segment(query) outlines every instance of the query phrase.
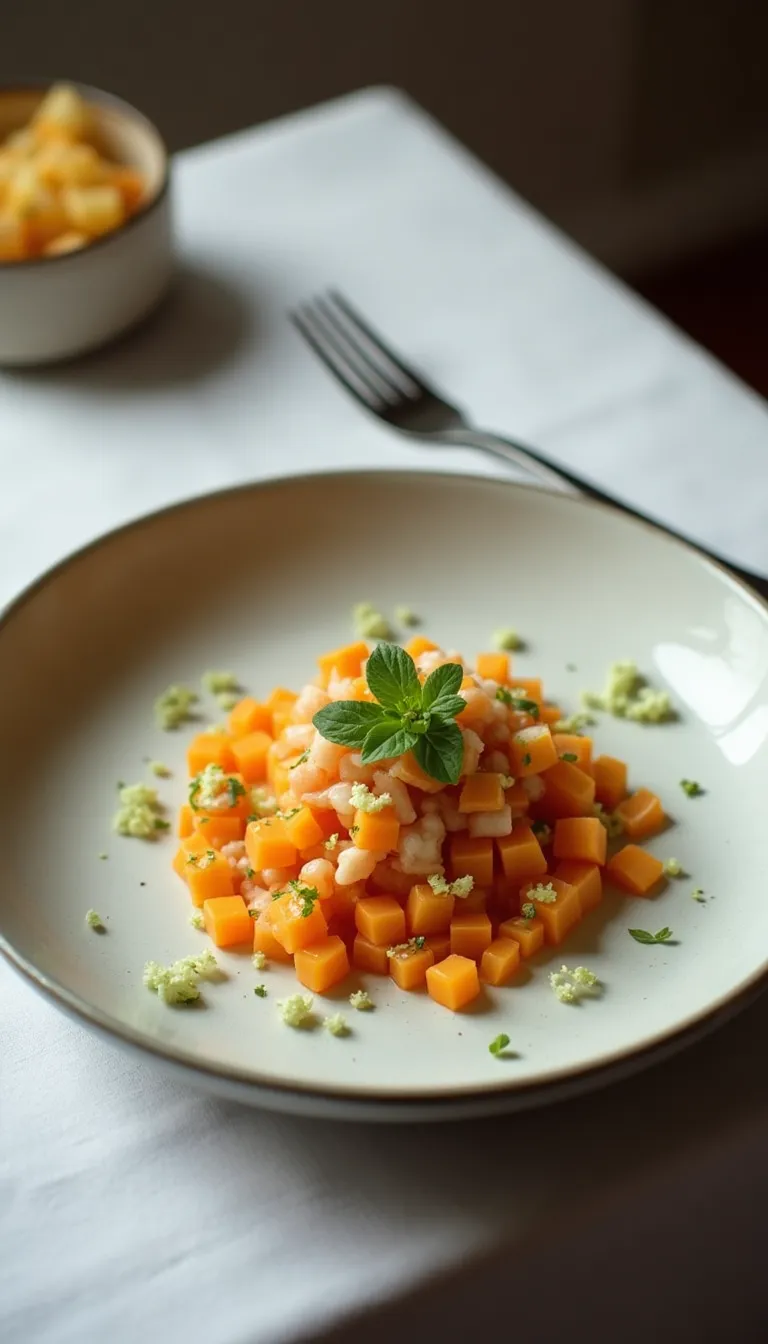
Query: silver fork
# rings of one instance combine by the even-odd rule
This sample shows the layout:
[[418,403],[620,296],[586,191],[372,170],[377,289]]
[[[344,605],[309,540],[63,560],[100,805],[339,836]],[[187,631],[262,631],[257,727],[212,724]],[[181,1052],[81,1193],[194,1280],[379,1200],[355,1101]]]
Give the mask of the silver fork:
[[577,493],[606,504],[682,540],[725,567],[764,598],[768,598],[768,580],[724,560],[664,524],[655,521],[563,467],[554,465],[541,452],[512,439],[478,429],[468,422],[461,410],[443,397],[397,355],[387,343],[338,291],[332,290],[303,303],[290,313],[291,321],[336,379],[365,409],[407,435],[427,444],[475,447],[522,468],[542,484],[560,489],[565,485]]

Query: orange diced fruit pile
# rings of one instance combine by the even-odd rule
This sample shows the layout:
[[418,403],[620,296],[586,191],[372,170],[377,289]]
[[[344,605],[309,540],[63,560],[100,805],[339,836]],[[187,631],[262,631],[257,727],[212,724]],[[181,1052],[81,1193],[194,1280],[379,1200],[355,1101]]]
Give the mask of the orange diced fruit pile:
[[[175,869],[203,914],[204,928],[218,948],[251,947],[273,962],[293,964],[299,983],[316,995],[330,992],[351,974],[387,976],[404,992],[419,992],[454,1012],[468,1007],[486,986],[503,987],[545,946],[559,946],[602,901],[604,880],[637,897],[653,894],[663,874],[663,863],[637,843],[667,824],[660,799],[645,787],[629,792],[627,764],[609,755],[593,755],[591,738],[552,730],[562,711],[546,703],[540,680],[513,675],[508,654],[482,654],[475,669],[462,665],[461,693],[467,704],[463,774],[450,786],[426,774],[411,752],[366,766],[357,751],[325,741],[313,726],[314,714],[333,699],[372,700],[364,675],[368,646],[358,641],[321,655],[318,675],[297,694],[281,685],[263,700],[245,696],[231,709],[225,729],[197,734],[188,746],[191,791],[179,814]],[[445,656],[430,640],[416,635],[407,646],[422,680]],[[623,840],[610,845],[602,809],[620,820]]]

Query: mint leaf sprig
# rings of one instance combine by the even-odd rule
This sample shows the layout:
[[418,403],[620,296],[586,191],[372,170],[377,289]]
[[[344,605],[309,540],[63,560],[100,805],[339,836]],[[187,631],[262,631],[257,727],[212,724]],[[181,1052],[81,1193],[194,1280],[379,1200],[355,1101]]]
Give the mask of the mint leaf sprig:
[[363,764],[400,756],[411,750],[423,771],[441,783],[456,784],[460,776],[463,759],[463,739],[455,718],[467,705],[457,693],[464,675],[461,664],[449,663],[436,668],[421,686],[413,659],[398,645],[382,642],[373,651],[366,664],[366,681],[375,701],[337,701],[325,706],[314,715],[313,724],[323,738],[335,744],[360,749]]

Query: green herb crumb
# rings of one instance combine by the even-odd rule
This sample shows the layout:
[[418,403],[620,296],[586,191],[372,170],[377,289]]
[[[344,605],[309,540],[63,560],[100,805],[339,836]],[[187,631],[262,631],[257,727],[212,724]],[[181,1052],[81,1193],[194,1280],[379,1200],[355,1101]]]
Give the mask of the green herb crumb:
[[662,723],[676,718],[668,692],[655,690],[648,685],[633,661],[620,661],[611,665],[603,692],[582,692],[582,701],[587,709],[601,709],[615,716],[642,723]]
[[194,717],[193,708],[197,703],[199,698],[197,694],[188,687],[174,684],[168,687],[156,700],[154,706],[155,717],[158,726],[167,731],[174,730]]
[[130,785],[121,784],[119,791],[119,807],[113,818],[113,829],[119,834],[127,837],[147,839],[155,839],[161,830],[167,829],[168,825],[159,814],[162,808],[156,790],[141,783]]
[[313,1025],[313,1018],[312,1011],[314,998],[310,995],[303,995],[298,993],[277,1002],[277,1007],[280,1017],[284,1024],[293,1028],[304,1028]]
[[384,615],[368,602],[364,602],[354,605],[352,613],[354,626],[357,634],[362,638],[374,640],[389,640],[393,638],[393,632],[390,624]]
[[254,994],[261,998],[266,998],[268,992],[266,988],[263,984],[254,987]]
[[200,911],[194,911],[189,918],[189,924],[196,929],[200,931],[203,931],[205,927],[203,915]]
[[333,833],[324,843],[324,848],[330,852],[332,852],[338,845],[340,836],[339,833]]
[[89,928],[97,932],[102,933],[106,932],[106,927],[100,915],[93,909],[89,909],[86,913],[85,918],[85,922]]
[[345,1018],[342,1013],[337,1013],[330,1016],[324,1017],[323,1024],[330,1034],[336,1037],[346,1036],[350,1033],[350,1029]]
[[166,1004],[172,1005],[194,1001],[200,997],[199,980],[203,978],[210,978],[217,972],[217,962],[212,952],[207,949],[200,954],[183,958],[165,967],[154,961],[146,962],[143,978],[145,986],[151,991],[156,993]]
[[240,686],[237,676],[233,672],[209,670],[204,673],[201,679],[202,685],[206,691],[215,696],[238,691]]
[[100,860],[104,861],[108,859],[108,854],[105,852],[101,852],[98,856],[99,860]]
[[566,762],[573,763],[578,762],[578,754],[571,752],[565,752],[560,754],[560,759]]
[[684,778],[680,780],[680,786],[687,797],[692,798],[703,795],[704,791],[702,787],[698,782]]
[[499,628],[493,632],[492,640],[495,648],[501,651],[513,652],[522,649],[522,642],[518,633],[513,627]]
[[404,605],[396,606],[394,614],[397,623],[407,628],[417,626],[420,622],[419,616],[410,608]]
[[527,901],[522,903],[521,908],[521,914],[524,919],[532,919],[536,917],[536,908],[531,902]]
[[427,880],[434,893],[438,894],[451,895],[459,899],[466,899],[474,888],[474,879],[470,874],[460,877],[449,883],[442,875],[432,874]]
[[544,821],[537,820],[533,822],[531,828],[538,841],[541,846],[547,845],[551,841],[553,832],[551,827]]
[[529,766],[531,764],[532,758],[530,753],[525,753],[522,759],[525,766]]
[[162,762],[158,761],[151,761],[148,766],[150,773],[159,778],[170,778],[172,773],[169,767]]
[[703,889],[697,887],[692,891],[691,896],[693,900],[703,903],[706,899]]
[[[252,954],[252,963],[255,969],[262,970],[266,967],[267,963],[265,952],[258,950]],[[258,911],[250,911],[248,912],[258,917]]]
[[543,904],[551,904],[557,902],[557,893],[554,889],[551,882],[545,885],[540,883],[529,888],[527,894],[531,901],[536,901]]
[[580,711],[571,714],[562,718],[555,723],[552,729],[553,732],[580,735],[585,727],[595,723],[594,717],[585,711]]
[[602,991],[602,985],[595,973],[582,966],[571,969],[564,963],[558,971],[551,972],[549,976],[550,985],[555,995],[560,1002],[568,1004],[578,1003],[582,998],[599,996]]
[[666,876],[673,878],[678,878],[684,876],[684,870],[678,859],[671,857],[664,861],[664,872]]
[[364,1012],[373,1010],[375,1005],[369,994],[365,990],[361,989],[351,993],[349,997],[349,1002],[352,1008],[358,1011]]
[[390,794],[385,792],[379,795],[373,794],[364,783],[357,782],[352,785],[350,800],[352,807],[364,813],[376,813],[393,804]]

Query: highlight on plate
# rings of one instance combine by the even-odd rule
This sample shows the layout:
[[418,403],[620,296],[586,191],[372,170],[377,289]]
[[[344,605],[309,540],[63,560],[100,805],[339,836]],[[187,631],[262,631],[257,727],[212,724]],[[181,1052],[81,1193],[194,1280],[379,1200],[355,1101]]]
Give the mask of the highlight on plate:
[[[633,896],[647,896],[664,879],[664,864],[636,843],[660,830],[666,821],[659,797],[642,787],[628,796],[626,763],[607,755],[593,756],[591,739],[546,700],[540,679],[513,674],[507,652],[482,653],[471,667],[419,634],[406,645],[354,643],[320,656],[318,675],[297,693],[278,686],[264,702],[245,696],[232,705],[226,726],[197,734],[188,746],[189,795],[180,812],[174,869],[186,885],[196,911],[193,920],[219,948],[252,946],[257,967],[292,962],[299,985],[319,996],[340,986],[354,968],[353,990],[363,976],[389,976],[405,992],[424,988],[435,1002],[455,1011],[470,1005],[485,985],[502,986],[544,945],[559,946],[603,898],[603,876]],[[562,968],[549,976],[553,992],[566,1004],[600,991],[595,976],[584,967]],[[295,994],[282,1015],[291,1026],[305,1023],[313,1000]]]

